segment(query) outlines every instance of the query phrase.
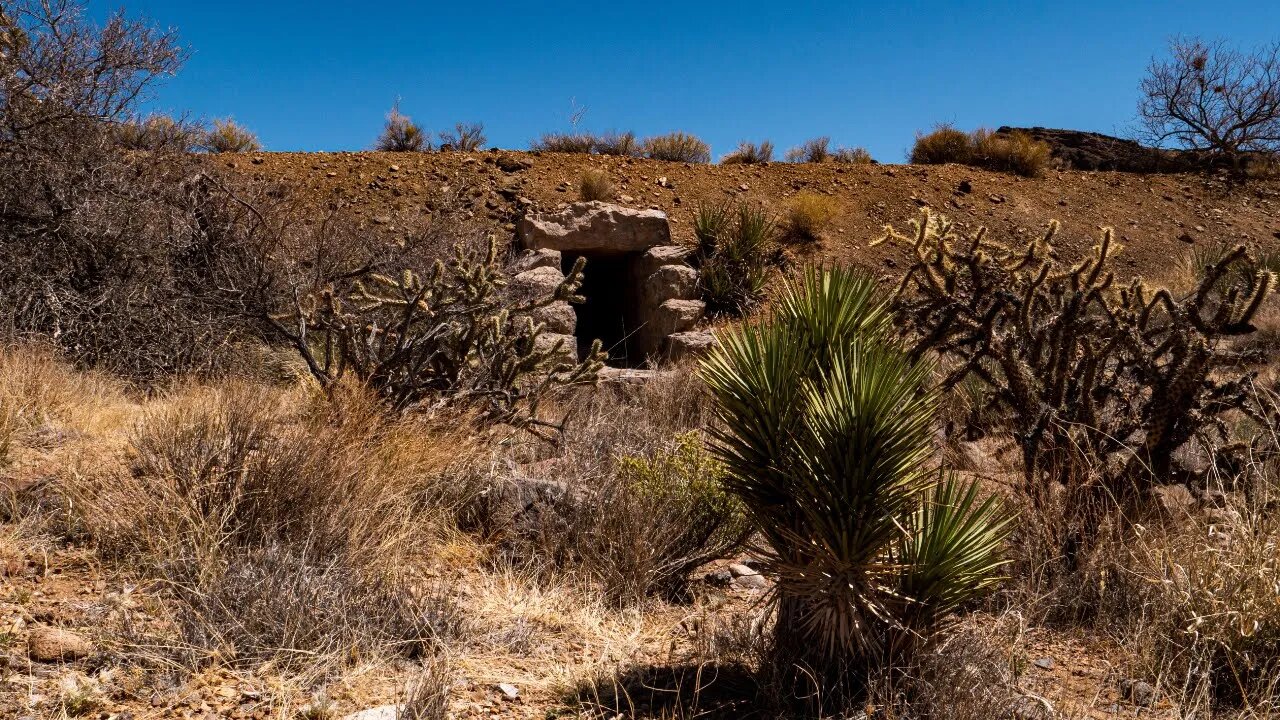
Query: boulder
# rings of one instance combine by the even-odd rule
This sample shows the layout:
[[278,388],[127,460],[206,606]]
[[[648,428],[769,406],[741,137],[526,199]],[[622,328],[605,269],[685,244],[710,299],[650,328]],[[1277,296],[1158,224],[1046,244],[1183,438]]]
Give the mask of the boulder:
[[560,271],[562,266],[561,252],[555,250],[544,248],[540,249],[524,251],[513,261],[509,268],[509,274],[515,275],[538,268],[549,267]]
[[565,277],[558,267],[541,266],[519,273],[512,278],[509,284],[510,290],[522,299],[533,298],[545,298],[551,296]]
[[702,317],[705,311],[705,303],[698,300],[689,300],[674,299],[663,302],[652,314],[649,321],[649,327],[653,333],[660,337],[692,329]]
[[666,214],[657,210],[641,210],[599,201],[573,203],[559,211],[532,214],[520,220],[516,228],[522,247],[529,249],[551,249],[566,252],[612,255],[628,253],[641,253],[655,246],[670,245],[670,231]]
[[663,265],[683,265],[690,252],[686,247],[675,245],[664,245],[651,248],[643,253],[638,259],[636,265],[636,270],[641,277],[647,276],[658,270]]
[[92,653],[93,647],[89,641],[77,633],[67,630],[46,626],[39,626],[32,629],[28,638],[28,654],[31,659],[43,662],[53,662],[79,659]]
[[544,332],[563,335],[571,335],[575,332],[577,319],[574,309],[568,302],[558,301],[547,306],[536,309],[530,314],[535,323],[541,323],[545,324]]
[[671,299],[694,299],[697,293],[698,273],[691,267],[679,265],[664,265],[645,278],[642,289],[644,300],[653,307]]
[[704,354],[717,344],[715,337],[711,332],[688,331],[667,335],[666,340],[665,355],[668,360],[674,361],[691,356],[698,356]]

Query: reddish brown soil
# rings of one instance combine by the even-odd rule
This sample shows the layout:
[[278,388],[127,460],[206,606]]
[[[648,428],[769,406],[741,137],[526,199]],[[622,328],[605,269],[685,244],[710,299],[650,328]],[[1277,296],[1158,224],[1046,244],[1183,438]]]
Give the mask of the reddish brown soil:
[[268,182],[281,182],[317,210],[343,205],[377,234],[394,236],[404,221],[421,210],[427,198],[442,192],[458,196],[478,217],[507,228],[522,213],[520,197],[542,210],[577,200],[579,178],[585,169],[605,170],[616,188],[615,200],[628,205],[661,209],[670,215],[676,239],[692,242],[691,218],[699,203],[739,200],[762,202],[780,211],[798,191],[828,194],[836,200],[836,217],[821,242],[792,248],[799,258],[883,268],[901,249],[868,246],[888,223],[902,227],[925,206],[964,224],[986,226],[999,237],[1013,240],[1041,233],[1050,218],[1064,223],[1057,245],[1065,257],[1077,256],[1095,244],[1101,226],[1113,226],[1125,247],[1119,266],[1146,275],[1162,275],[1194,245],[1241,242],[1260,247],[1280,247],[1280,181],[1256,182],[1244,188],[1231,188],[1218,179],[1191,175],[1142,175],[1108,172],[1050,171],[1044,178],[1030,179],[963,166],[851,165],[826,164],[698,165],[619,157],[494,151],[474,153],[271,153],[219,157],[215,160]]

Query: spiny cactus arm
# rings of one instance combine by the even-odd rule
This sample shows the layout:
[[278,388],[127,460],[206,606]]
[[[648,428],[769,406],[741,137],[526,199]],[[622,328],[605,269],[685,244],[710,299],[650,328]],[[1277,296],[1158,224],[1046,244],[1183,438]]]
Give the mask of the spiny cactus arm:
[[1252,321],[1275,282],[1276,277],[1273,272],[1266,270],[1259,270],[1256,276],[1253,292],[1250,296],[1247,304],[1240,314],[1224,325],[1223,330],[1226,334],[1241,334],[1253,330]]

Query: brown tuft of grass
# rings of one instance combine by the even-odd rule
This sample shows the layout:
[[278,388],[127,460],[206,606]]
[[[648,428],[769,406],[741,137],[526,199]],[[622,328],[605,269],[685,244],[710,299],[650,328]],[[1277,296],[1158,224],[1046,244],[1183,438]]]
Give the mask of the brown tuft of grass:
[[615,189],[606,172],[599,169],[587,169],[582,172],[579,178],[579,199],[585,201],[607,201],[613,198]]
[[987,168],[1012,173],[1026,177],[1041,177],[1049,166],[1051,155],[1051,148],[1046,142],[1036,140],[1023,131],[1015,131],[1007,135],[998,135],[986,129],[978,129],[971,135],[974,149],[974,162]]
[[454,131],[444,131],[437,134],[440,140],[440,150],[445,151],[472,152],[477,151],[483,146],[487,139],[484,133],[484,125],[480,123],[464,123],[460,122],[455,124]]
[[859,147],[853,148],[839,148],[832,153],[832,161],[837,163],[856,164],[875,164],[876,162],[869,152],[865,148]]
[[774,144],[766,139],[758,144],[745,141],[741,142],[735,151],[723,157],[719,163],[723,164],[761,164],[773,161]]
[[642,150],[645,156],[651,159],[675,162],[700,163],[710,163],[710,146],[695,136],[679,131],[663,135],[646,138],[641,145]]
[[910,154],[910,162],[914,164],[943,164],[947,163],[968,164],[972,161],[974,154],[972,138],[969,134],[947,123],[941,123],[928,133],[917,133],[914,145]]
[[596,142],[595,138],[589,134],[583,133],[547,133],[531,144],[530,150],[536,152],[572,153],[581,154],[591,153],[595,146]]
[[830,196],[810,191],[798,192],[789,202],[784,213],[784,227],[786,236],[794,240],[803,241],[811,241],[819,239],[834,217],[837,205],[836,200]]
[[786,156],[787,162],[800,163],[819,163],[826,162],[832,159],[830,148],[830,137],[823,136],[805,141],[799,146],[788,151]]
[[202,146],[207,151],[213,153],[240,153],[259,152],[262,147],[256,136],[251,132],[230,118],[214,120],[212,128],[205,133]]
[[604,155],[616,156],[637,157],[641,154],[641,148],[634,132],[629,131],[622,133],[608,132],[593,139],[593,148],[595,152]]

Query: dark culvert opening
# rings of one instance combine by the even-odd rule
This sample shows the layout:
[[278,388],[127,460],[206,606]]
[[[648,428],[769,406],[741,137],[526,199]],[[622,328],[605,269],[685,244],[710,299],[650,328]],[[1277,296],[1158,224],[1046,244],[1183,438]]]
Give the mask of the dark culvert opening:
[[[576,314],[576,334],[580,356],[584,358],[594,339],[600,339],[608,357],[607,364],[616,367],[633,367],[641,365],[645,360],[638,351],[637,290],[633,264],[638,254],[598,255],[584,253],[587,260],[580,294],[586,301],[573,306]],[[568,274],[579,256],[566,253],[562,255],[563,271]]]

